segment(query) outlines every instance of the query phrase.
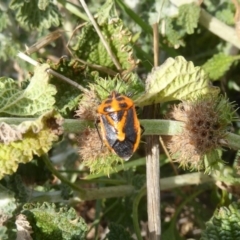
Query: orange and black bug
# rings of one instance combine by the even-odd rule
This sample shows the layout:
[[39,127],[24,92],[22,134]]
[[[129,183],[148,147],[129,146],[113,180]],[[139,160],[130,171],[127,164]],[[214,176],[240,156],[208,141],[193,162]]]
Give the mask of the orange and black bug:
[[131,157],[138,147],[140,141],[141,133],[141,127],[136,113],[135,106],[132,100],[126,96],[119,93],[114,90],[98,107],[97,111],[99,115],[99,118],[96,123],[100,123],[102,139],[109,149],[115,152],[117,155],[125,160],[127,160]]

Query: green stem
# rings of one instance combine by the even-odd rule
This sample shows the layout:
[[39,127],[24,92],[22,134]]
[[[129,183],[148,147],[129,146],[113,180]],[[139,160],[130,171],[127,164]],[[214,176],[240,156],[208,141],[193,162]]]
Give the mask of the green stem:
[[201,189],[199,190],[188,197],[183,201],[177,209],[172,219],[170,227],[173,231],[173,228],[175,231],[176,227],[176,221],[178,216],[182,210],[183,207],[186,206],[187,203],[191,201],[204,191],[205,190]]
[[[178,134],[180,134],[184,125],[182,122],[169,120],[148,120],[144,119],[139,121],[141,124],[145,129],[144,135],[161,135],[170,136]],[[82,131],[88,127],[88,126],[93,127],[93,124],[94,125],[92,121],[81,120],[77,119],[65,119],[63,126],[65,131],[68,132],[77,133]],[[223,139],[227,141],[222,143],[220,143],[224,146],[235,149],[240,149],[240,135],[234,134],[229,132],[228,131]],[[2,117],[4,118],[0,118],[0,122],[4,122],[10,124],[14,124],[16,125],[21,123],[25,121],[34,121],[37,119],[33,118],[8,118]]]
[[141,231],[140,226],[139,228],[138,215],[138,209],[139,203],[142,197],[146,195],[146,186],[142,187],[141,189],[136,196],[133,201],[133,217],[132,215],[133,221],[134,229],[138,240],[142,240]]
[[[79,203],[84,200],[93,200],[97,199],[108,198],[125,197],[134,194],[134,187],[130,185],[117,185],[119,186],[104,187],[100,189],[96,188],[84,190],[86,191],[83,196],[80,194],[70,201]],[[190,173],[172,177],[164,178],[160,179],[161,190],[167,190],[175,188],[180,187],[188,186],[196,184],[197,185],[216,181],[215,179],[208,175],[201,173],[197,172],[195,173]],[[62,202],[64,201],[61,196],[61,191],[57,191],[53,192],[45,193],[35,191],[31,193],[31,201],[39,201],[58,202]],[[60,175],[64,183],[68,184],[68,179],[67,181]],[[75,190],[77,186],[70,183],[70,187],[72,184]],[[56,176],[58,177],[58,172],[56,172]],[[52,167],[49,169],[52,170]],[[47,162],[50,160],[46,160]],[[55,169],[52,171],[56,171]]]
[[177,176],[164,178],[160,179],[160,187],[162,191],[165,190],[167,190],[179,187],[183,187],[188,185],[192,185],[196,184],[196,185],[210,182],[214,182],[216,180],[211,176],[200,172],[196,172],[194,173],[190,173]]
[[85,21],[88,21],[89,20],[86,14],[82,13],[79,6],[74,4],[69,1],[58,0],[58,2],[64,6],[68,11],[76,16],[77,16]]
[[65,183],[71,187],[71,188],[79,193],[79,197],[84,198],[86,193],[86,190],[76,185],[71,182],[66,178],[59,173],[54,167],[51,162],[47,154],[45,154],[41,157],[43,157],[44,162],[49,170],[59,179],[64,183]]
[[[184,126],[182,122],[169,120],[150,120],[144,119],[139,121],[141,124],[145,129],[144,135],[174,135],[180,133],[183,126]],[[94,125],[93,121],[82,120],[78,119],[65,119],[64,122],[63,126],[65,131],[68,132],[74,133],[78,133],[86,129],[86,127],[94,127]],[[16,125],[21,123],[25,121],[34,121],[37,119],[35,118],[8,118],[2,117],[1,119],[0,117],[0,122],[4,122],[10,124],[14,124]]]
[[134,187],[131,185],[122,185],[118,186],[113,186],[109,187],[95,188],[86,190],[85,195],[82,197],[80,193],[74,200],[78,202],[80,201],[93,200],[107,198],[113,198],[124,197],[133,194],[134,190]]

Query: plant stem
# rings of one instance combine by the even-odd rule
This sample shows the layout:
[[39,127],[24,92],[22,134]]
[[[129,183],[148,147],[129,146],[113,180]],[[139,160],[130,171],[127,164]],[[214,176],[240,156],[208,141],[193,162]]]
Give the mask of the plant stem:
[[141,189],[136,196],[133,201],[133,217],[132,215],[133,221],[134,229],[138,240],[142,240],[141,231],[140,226],[139,228],[138,213],[138,209],[139,203],[142,197],[146,195],[146,186],[142,187]]
[[74,190],[78,192],[79,196],[81,196],[81,198],[85,197],[86,191],[86,190],[74,184],[67,179],[58,172],[54,167],[51,162],[49,158],[45,153],[42,157],[43,157],[44,162],[49,170],[59,179],[64,183],[66,183],[68,185]]
[[[141,125],[145,128],[145,131],[143,135],[161,135],[170,136],[174,135],[182,133],[181,132],[182,128],[184,125],[182,122],[169,120],[151,119],[153,120],[144,119],[140,121]],[[81,120],[77,119],[65,119],[64,121],[63,128],[64,126],[64,131],[73,133],[77,133],[81,132],[88,127],[88,126],[93,127],[94,125],[92,121]],[[226,143],[223,146],[234,149],[240,149],[240,135],[228,132],[227,132],[224,138]],[[4,122],[8,124],[10,124],[17,125],[25,121],[34,121],[37,119],[35,118],[12,118],[2,117],[1,119],[0,117],[0,122]]]
[[77,193],[77,196],[73,199],[76,201],[83,201],[100,199],[107,198],[115,198],[128,196],[133,194],[135,189],[134,188],[132,185],[118,185],[120,186],[116,186],[97,188],[87,189],[84,195]]
[[58,2],[62,4],[70,13],[75,15],[84,20],[84,21],[88,21],[88,17],[84,14],[81,11],[79,6],[72,3],[71,2],[71,1],[58,0]]
[[[125,197],[133,194],[135,190],[133,186],[129,185],[117,185],[119,186],[104,187],[100,189],[98,188],[89,189],[85,189],[85,195],[79,195],[79,190],[76,194],[76,197],[70,200],[69,199],[70,203],[77,203],[81,202],[85,200],[93,200],[97,199],[108,198]],[[168,190],[181,187],[193,185],[198,185],[212,182],[213,184],[216,180],[212,177],[208,175],[202,173],[197,172],[185,174],[178,176],[169,177],[160,179],[161,190]],[[55,202],[62,202],[66,200],[62,200],[61,191],[49,192],[45,193],[30,190],[30,197],[31,201],[39,201],[44,202],[42,201]],[[138,196],[141,198],[141,194],[139,192]],[[65,181],[65,183],[69,183]],[[134,200],[137,201],[137,199]],[[146,191],[145,192],[146,195]]]
[[209,182],[214,182],[215,180],[214,178],[209,175],[204,174],[199,172],[194,172],[196,173],[191,173],[170,177],[160,179],[160,182],[161,190],[169,190],[174,188],[181,187],[189,185],[193,185],[195,184],[197,185]]
[[[161,216],[160,207],[160,186],[159,182],[160,176],[160,165],[159,161],[160,157],[159,136],[154,135],[150,135],[146,137],[146,175],[147,197],[147,208],[148,220],[149,240],[160,240],[161,234],[161,219],[160,214]],[[157,67],[159,63],[158,61],[159,57],[159,41],[158,22],[151,27],[153,27],[154,59],[154,67]],[[160,104],[154,104],[149,106],[144,107],[143,111],[144,115],[151,119],[155,119],[159,118],[159,112]]]
[[[62,80],[75,87],[81,91],[87,93],[89,92],[89,90],[83,87],[76,82],[55,71],[50,68],[48,70],[47,68],[47,73],[48,73]],[[31,64],[35,66],[40,65],[42,65],[24,53],[20,52],[17,55],[18,57]]]

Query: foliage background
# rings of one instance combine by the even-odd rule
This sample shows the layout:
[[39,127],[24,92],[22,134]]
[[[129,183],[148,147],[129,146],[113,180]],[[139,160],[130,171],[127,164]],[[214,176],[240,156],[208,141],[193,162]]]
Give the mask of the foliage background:
[[[136,194],[128,195],[124,193],[117,198],[107,198],[104,194],[105,188],[131,184],[138,193],[145,182],[144,142],[140,145],[139,149],[130,162],[124,164],[124,172],[120,164],[109,179],[106,173],[89,174],[89,170],[82,164],[78,151],[77,135],[65,133],[53,146],[52,141],[43,147],[63,177],[61,182],[52,175],[45,156],[34,150],[26,162],[31,161],[26,164],[19,164],[17,172],[1,180],[2,194],[10,201],[1,204],[1,213],[8,221],[1,221],[2,240],[14,234],[13,217],[20,213],[41,218],[38,209],[46,210],[47,217],[52,220],[58,214],[63,221],[69,219],[79,225],[77,236],[83,239],[88,226],[87,239],[97,239],[106,236],[110,239],[131,239],[135,231],[133,220],[133,207],[136,202]],[[115,13],[123,22],[124,27],[133,33],[134,59],[141,59],[137,71],[139,78],[145,80],[153,65],[152,29],[151,25],[159,20],[160,42],[160,54],[159,59],[162,64],[168,57],[182,56],[188,61],[192,61],[195,66],[202,66],[214,85],[232,102],[239,106],[240,87],[238,50],[240,46],[238,21],[240,5],[238,1],[226,1],[205,0],[200,3],[177,7],[182,1],[153,1],[139,0],[128,9],[121,0],[114,1]],[[30,79],[40,80],[33,77],[33,66],[15,57],[19,51],[24,51],[26,46],[31,46],[44,36],[57,30],[58,28],[62,30],[60,37],[32,53],[31,57],[43,63],[47,63],[54,69],[84,86],[88,86],[88,81],[94,83],[98,76],[106,77],[106,73],[96,73],[90,68],[83,68],[84,64],[74,61],[75,56],[93,64],[98,63],[116,71],[115,67],[107,57],[102,55],[103,51],[95,48],[98,40],[91,38],[93,32],[86,27],[83,36],[78,31],[72,40],[73,44],[74,56],[72,56],[66,46],[75,28],[88,20],[78,1],[34,0],[30,1],[4,0],[0,2],[0,74],[9,85],[8,77],[17,81],[10,86],[22,83],[22,100],[26,95],[26,90]],[[229,215],[239,219],[238,206],[236,202],[238,198],[238,181],[232,173],[232,169],[238,165],[239,155],[238,151],[226,148],[220,155],[226,164],[221,172],[228,171],[225,177],[228,181],[224,182],[222,176],[217,183],[203,177],[198,186],[190,186],[200,175],[196,172],[189,181],[190,171],[178,168],[178,164],[169,162],[161,147],[160,163],[162,179],[173,177],[171,180],[176,184],[162,192],[161,197],[162,239],[210,239],[205,223],[212,232],[214,239],[225,239],[220,230],[228,227],[230,239],[237,239],[235,235],[240,232],[234,221],[229,221]],[[55,85],[57,92],[53,108],[65,118],[74,118],[80,96],[77,89],[53,77],[48,85],[49,78],[40,75],[44,80],[38,89],[44,89],[44,81],[48,89]],[[89,188],[95,187],[103,190],[103,197],[94,197],[87,201],[77,201],[72,183]],[[109,15],[108,8],[113,9],[110,1],[103,7],[104,1],[88,1],[88,8],[94,14],[98,13],[103,22]],[[138,220],[143,238],[147,235],[146,199],[142,198],[138,206]],[[41,112],[34,114],[22,114],[21,117],[39,117],[38,124],[39,134],[48,134],[49,130],[41,116]],[[216,29],[212,29],[203,10],[223,23]],[[64,235],[65,230],[53,221],[52,225],[56,224],[56,238],[67,239],[74,239],[73,236]],[[161,104],[161,116],[165,117],[172,104],[166,103]],[[43,227],[23,227],[28,233],[32,231],[37,234],[39,229],[48,228],[40,221]],[[1,110],[1,117],[19,117],[16,112],[7,113]],[[239,122],[235,121],[230,130],[239,135]],[[54,91],[51,93],[45,110],[51,110],[53,105],[50,101]],[[27,134],[34,129],[34,121],[22,134]],[[184,184],[176,188],[178,176],[182,177]],[[60,117],[54,112],[47,115],[60,121]],[[228,26],[236,34],[235,38],[228,34]],[[221,210],[209,221],[217,208],[222,206]],[[38,234],[53,234],[49,229]],[[72,205],[76,211],[69,209],[66,205]],[[85,220],[86,226],[82,219],[77,217],[76,212]],[[136,89],[140,92],[144,90],[137,85]],[[17,206],[22,210],[13,213]],[[225,225],[221,225],[221,219],[226,220]],[[234,184],[229,184],[228,173],[230,178]],[[106,33],[113,30],[105,27]],[[239,109],[234,115],[238,119]],[[69,56],[59,61],[63,55]],[[31,205],[31,201],[41,202]],[[120,56],[124,61],[127,56]],[[111,230],[107,235],[107,227]],[[118,42],[114,43],[117,49]],[[75,228],[74,224],[68,227]],[[128,65],[124,69],[132,67]],[[23,203],[29,203],[23,207]]]

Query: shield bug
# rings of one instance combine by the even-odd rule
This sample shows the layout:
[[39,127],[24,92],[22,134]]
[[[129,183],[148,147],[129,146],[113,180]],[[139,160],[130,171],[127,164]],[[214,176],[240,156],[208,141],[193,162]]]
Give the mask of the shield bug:
[[96,123],[100,124],[102,140],[107,146],[110,150],[114,151],[117,155],[125,160],[127,160],[131,157],[138,147],[140,141],[141,133],[141,128],[137,115],[135,108],[134,102],[128,97],[115,91],[114,91],[97,107],[98,119]]

